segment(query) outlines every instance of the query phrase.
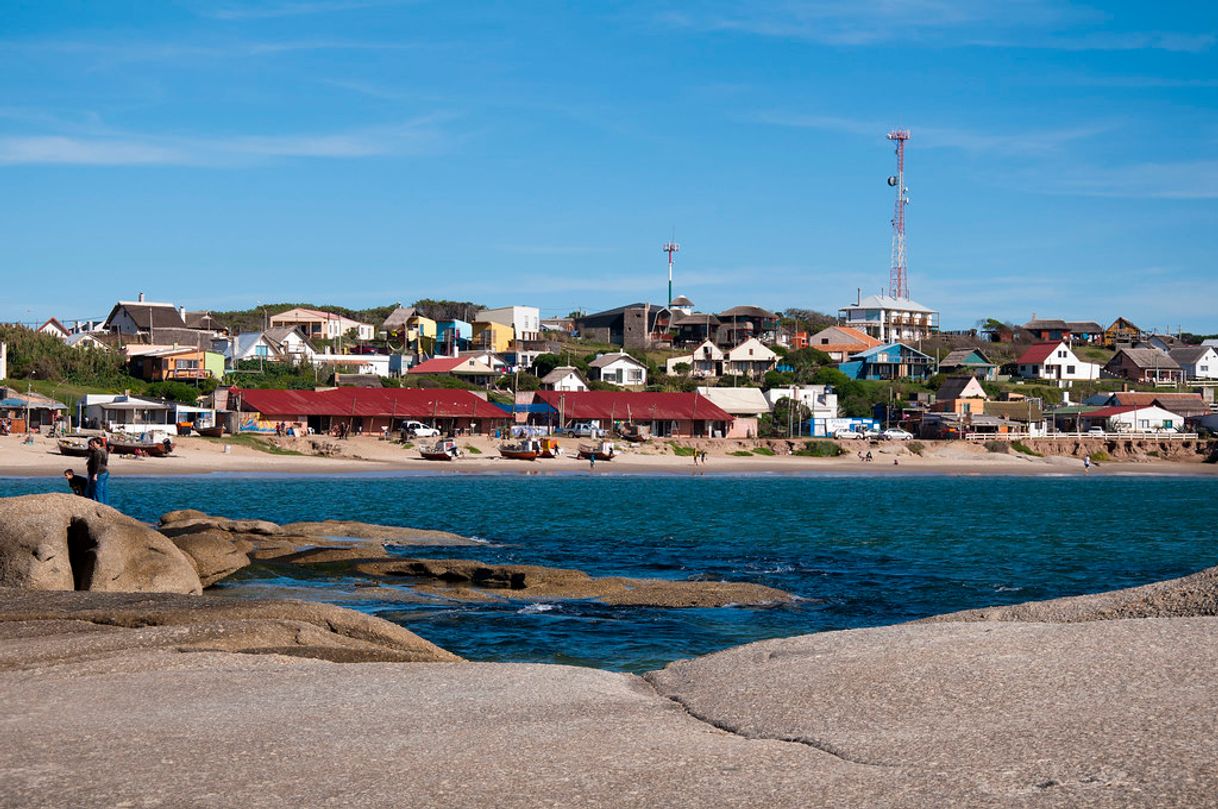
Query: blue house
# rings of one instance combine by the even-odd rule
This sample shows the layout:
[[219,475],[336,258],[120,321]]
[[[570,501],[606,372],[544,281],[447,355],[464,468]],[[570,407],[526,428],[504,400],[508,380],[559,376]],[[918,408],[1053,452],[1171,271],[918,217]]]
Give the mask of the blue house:
[[933,358],[902,343],[890,343],[871,348],[851,356],[849,361],[839,365],[838,369],[851,379],[866,380],[892,380],[903,379],[924,380],[933,373]]
[[469,350],[472,344],[473,332],[472,324],[461,320],[449,320],[437,321],[437,328],[436,351],[437,355],[454,356],[460,351]]

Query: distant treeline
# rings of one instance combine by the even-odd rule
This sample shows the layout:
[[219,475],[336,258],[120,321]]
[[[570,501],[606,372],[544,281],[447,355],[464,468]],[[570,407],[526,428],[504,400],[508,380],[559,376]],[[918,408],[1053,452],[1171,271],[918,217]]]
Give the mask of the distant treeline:
[[[354,309],[338,306],[307,303],[275,303],[242,310],[220,311],[211,312],[212,317],[232,333],[242,333],[264,330],[273,316],[297,307],[332,312],[357,321],[379,327],[398,304],[392,304],[361,309]],[[422,299],[411,304],[423,315],[434,320],[449,320],[453,319],[472,320],[478,311],[487,307],[474,302],[430,299]]]
[[39,379],[71,382],[76,384],[105,386],[120,385],[130,379],[125,370],[122,357],[115,351],[80,349],[69,346],[57,337],[20,326],[0,325],[0,342],[7,343],[8,359],[8,378],[13,379]]

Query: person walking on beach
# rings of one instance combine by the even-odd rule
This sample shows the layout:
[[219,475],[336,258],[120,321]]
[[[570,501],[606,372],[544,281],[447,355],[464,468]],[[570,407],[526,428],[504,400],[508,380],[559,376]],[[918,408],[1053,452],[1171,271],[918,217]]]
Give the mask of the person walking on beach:
[[90,439],[88,443],[87,472],[87,496],[100,503],[108,505],[108,458],[109,454],[103,446],[101,440],[95,437]]
[[85,477],[76,475],[73,469],[66,469],[63,474],[73,494],[84,497],[86,496],[87,484]]
[[1091,467],[1091,460],[1089,455],[1085,455],[1083,463],[1085,471],[1089,471]]
[[595,453],[590,453],[589,456],[590,471],[594,470],[596,458]]

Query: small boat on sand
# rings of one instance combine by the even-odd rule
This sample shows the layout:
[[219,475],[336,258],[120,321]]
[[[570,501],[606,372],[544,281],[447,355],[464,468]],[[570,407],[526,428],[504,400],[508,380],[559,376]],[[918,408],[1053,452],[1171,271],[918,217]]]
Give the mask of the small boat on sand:
[[224,429],[222,425],[213,425],[215,426],[201,427],[196,427],[195,430],[200,436],[218,438],[223,437]]
[[579,444],[578,457],[586,460],[592,458],[599,461],[611,461],[618,453],[613,443],[608,441],[604,441],[597,444],[590,445],[584,444]]
[[618,429],[618,433],[621,438],[631,443],[642,443],[650,440],[651,436],[650,429],[631,423],[621,425]]
[[437,460],[450,461],[454,460],[462,455],[461,450],[455,441],[451,439],[445,439],[437,442],[433,445],[429,447],[420,447],[420,453],[421,457],[428,460]]
[[165,457],[173,452],[173,442],[169,437],[159,442],[128,439],[118,439],[109,441],[109,453],[119,455],[143,455],[151,457]]
[[541,452],[540,444],[537,440],[531,439],[527,439],[515,444],[506,444],[499,447],[500,454],[507,459],[534,461],[540,456]]
[[87,439],[83,438],[70,438],[60,439],[57,443],[60,454],[72,457],[87,457],[88,453]]

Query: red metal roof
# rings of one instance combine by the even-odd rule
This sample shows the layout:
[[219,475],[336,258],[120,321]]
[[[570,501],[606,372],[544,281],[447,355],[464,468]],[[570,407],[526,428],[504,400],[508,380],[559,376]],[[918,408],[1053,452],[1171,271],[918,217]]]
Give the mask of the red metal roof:
[[257,411],[270,418],[282,416],[328,416],[393,417],[426,419],[440,417],[448,418],[507,419],[506,412],[466,390],[428,389],[368,388],[343,387],[325,391],[268,389],[235,389],[231,395],[239,397],[242,411]]
[[439,357],[427,360],[407,370],[409,374],[423,374],[448,373],[466,361],[466,358],[460,357]]
[[733,421],[732,416],[706,398],[696,393],[658,392],[602,391],[563,392],[558,391],[536,391],[536,397],[557,410],[567,419],[608,421],[617,420],[694,420]]
[[1060,340],[1055,342],[1041,343],[1029,347],[1017,360],[1017,364],[1024,365],[1032,365],[1041,364],[1052,355],[1055,350],[1062,344]]
[[1140,410],[1146,408],[1137,406],[1110,406],[1080,414],[1085,418],[1089,419],[1100,418],[1107,418],[1121,414]]

